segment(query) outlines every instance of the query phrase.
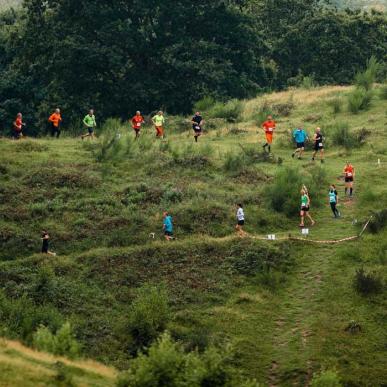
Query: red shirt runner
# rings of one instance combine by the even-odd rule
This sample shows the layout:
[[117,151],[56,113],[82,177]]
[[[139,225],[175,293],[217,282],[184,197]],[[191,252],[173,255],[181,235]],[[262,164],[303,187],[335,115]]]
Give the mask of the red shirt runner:
[[143,122],[144,122],[144,118],[140,115],[141,116],[136,115],[131,119],[133,129],[139,130],[140,129]]

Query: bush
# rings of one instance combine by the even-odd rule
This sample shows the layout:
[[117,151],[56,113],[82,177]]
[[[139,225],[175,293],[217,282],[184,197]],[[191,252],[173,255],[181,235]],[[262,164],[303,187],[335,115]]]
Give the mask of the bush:
[[327,128],[331,138],[333,145],[345,147],[346,149],[350,149],[359,147],[364,144],[367,137],[371,132],[364,128],[357,132],[350,131],[348,123],[344,122],[338,122],[332,126]]
[[181,346],[173,342],[169,334],[164,334],[158,341],[151,346],[147,355],[141,354],[132,361],[130,369],[125,373],[122,374],[117,383],[118,387],[175,386],[183,386],[198,387],[202,386],[221,387],[228,385],[232,379],[232,375],[230,370],[226,364],[227,357],[223,356],[213,348],[208,349],[201,355],[197,352],[185,353]]
[[67,366],[63,363],[59,361],[55,363],[55,365],[56,373],[54,377],[55,386],[60,387],[60,386],[67,387],[75,387],[76,385],[73,380],[73,377],[71,372],[71,368]]
[[355,114],[362,110],[368,110],[370,107],[373,96],[373,94],[372,90],[367,90],[364,88],[356,88],[354,91],[349,94],[348,99],[348,108],[350,112]]
[[365,295],[377,293],[381,291],[383,287],[382,280],[378,277],[376,273],[369,273],[365,272],[364,268],[359,268],[361,269],[356,270],[355,276],[353,282],[354,287],[357,292],[362,295]]
[[343,102],[342,98],[338,97],[337,97],[328,101],[328,106],[332,108],[332,110],[333,114],[337,114],[341,112],[342,110]]
[[170,313],[168,297],[166,290],[162,287],[150,285],[145,285],[137,290],[137,294],[135,299],[131,305],[128,324],[128,329],[130,334],[134,341],[135,349],[139,349],[142,347],[147,346],[161,334],[165,329],[170,319]]
[[308,90],[313,88],[317,86],[317,85],[315,81],[313,76],[304,76],[302,80],[300,86],[303,88]]
[[355,85],[359,88],[363,88],[363,89],[368,91],[372,89],[374,83],[375,83],[378,73],[381,68],[381,64],[377,61],[376,57],[372,56],[367,62],[366,70],[365,71],[361,73],[357,73],[355,77]]
[[205,112],[212,108],[216,102],[214,98],[210,96],[206,96],[201,99],[194,104],[194,111]]
[[234,99],[224,103],[220,102],[216,102],[210,109],[208,113],[209,118],[222,118],[230,122],[237,122],[239,119],[242,112],[242,102],[236,99]]
[[374,211],[372,214],[373,216],[370,222],[368,227],[371,233],[375,234],[382,230],[385,227],[387,223],[387,209],[383,209],[375,213]]
[[285,213],[288,216],[296,215],[299,211],[300,203],[299,205],[300,189],[304,182],[299,172],[294,169],[286,168],[287,169],[282,169],[277,173],[273,184],[270,185],[266,191],[268,200],[272,208],[276,211]]
[[56,355],[66,356],[72,359],[77,358],[80,353],[80,347],[74,336],[70,323],[66,322],[57,332],[58,333],[54,334],[48,328],[44,326],[40,326],[33,336],[33,344],[36,349],[47,352],[52,353]]
[[339,377],[336,372],[328,370],[329,371],[324,371],[318,374],[314,374],[311,384],[312,387],[340,387],[343,385],[342,384]]
[[247,166],[247,161],[244,155],[240,153],[233,153],[229,152],[231,153],[227,153],[224,157],[223,167],[225,171],[230,172],[234,172],[239,171],[243,169]]

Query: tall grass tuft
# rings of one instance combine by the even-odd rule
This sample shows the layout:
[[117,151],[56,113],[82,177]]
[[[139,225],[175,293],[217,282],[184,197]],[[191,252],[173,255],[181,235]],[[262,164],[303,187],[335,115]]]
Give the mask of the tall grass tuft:
[[387,100],[387,84],[385,84],[380,88],[379,95],[382,100]]
[[335,146],[341,146],[347,149],[351,149],[361,147],[365,142],[370,132],[364,128],[359,131],[355,132],[350,131],[348,123],[344,122],[338,122],[327,128],[327,130],[330,135],[332,142]]
[[370,108],[373,96],[373,92],[372,90],[368,90],[362,87],[359,87],[349,94],[348,99],[348,108],[351,113],[356,114],[363,110],[367,110]]
[[365,296],[371,294],[378,293],[382,290],[383,286],[382,280],[380,278],[376,273],[367,272],[363,269],[365,268],[361,268],[356,271],[353,281],[353,285],[356,291],[360,294]]
[[381,68],[381,64],[377,61],[376,57],[372,56],[367,62],[366,69],[364,72],[360,72],[356,74],[355,79],[355,84],[358,88],[362,88],[368,91],[372,89],[377,77],[378,73],[379,72]]
[[334,97],[336,98],[330,99],[327,103],[329,107],[331,107],[333,114],[337,114],[341,112],[342,111],[343,101],[340,97]]

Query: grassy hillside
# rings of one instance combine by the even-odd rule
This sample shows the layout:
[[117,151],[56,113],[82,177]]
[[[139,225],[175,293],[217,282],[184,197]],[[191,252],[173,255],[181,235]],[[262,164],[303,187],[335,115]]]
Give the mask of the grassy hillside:
[[[60,140],[46,139],[15,141],[2,139],[0,143],[0,259],[0,327],[4,335],[32,344],[33,332],[43,323],[54,331],[66,320],[70,320],[85,355],[122,369],[127,369],[138,346],[130,326],[131,306],[137,295],[136,289],[147,283],[160,284],[167,291],[171,314],[165,325],[172,335],[188,349],[213,345],[222,348],[232,345],[233,353],[231,364],[245,376],[256,378],[260,383],[282,386],[308,384],[314,373],[326,368],[336,370],[347,386],[381,385],[385,379],[385,293],[378,291],[366,296],[356,291],[353,285],[356,270],[362,267],[374,278],[386,277],[386,229],[375,227],[358,240],[336,245],[322,245],[286,240],[271,242],[258,239],[274,232],[279,237],[300,236],[297,214],[300,184],[305,182],[311,190],[313,215],[318,223],[309,231],[311,240],[338,239],[357,234],[371,213],[387,207],[385,173],[387,144],[386,133],[387,116],[381,89],[376,90],[370,110],[356,114],[349,113],[346,105],[350,87],[323,87],[309,90],[301,89],[265,95],[252,100],[208,108],[206,134],[194,145],[189,120],[181,117],[168,117],[166,142],[156,141],[152,127],[146,127],[140,140],[134,143],[131,129],[114,121],[108,122],[100,139],[92,143],[67,136]],[[310,147],[304,160],[292,159],[289,129],[303,123],[311,136],[316,126],[321,126],[327,140],[326,163],[310,160]],[[262,154],[263,133],[257,125],[268,112],[275,114],[278,124],[271,158]],[[341,173],[347,159],[356,167],[355,198],[344,199]],[[234,235],[235,202],[244,202],[249,238],[240,239]],[[365,137],[364,145],[344,147],[336,145],[335,135],[346,125],[351,135],[362,133]],[[341,220],[332,219],[326,192],[331,183],[336,183],[341,197]],[[163,241],[161,229],[162,212],[170,210],[175,222],[177,240],[170,243]],[[40,256],[40,232],[48,228],[57,257]],[[289,200],[290,210],[276,211],[271,200],[274,194]],[[334,113],[332,105],[341,105]],[[351,333],[359,325],[362,331]],[[275,184],[283,180],[283,188]]]
[[0,386],[23,386],[27,387],[46,386],[74,385],[79,386],[113,386],[115,382],[117,373],[114,369],[106,367],[98,363],[82,361],[76,362],[35,351],[23,346],[17,342],[0,339]]

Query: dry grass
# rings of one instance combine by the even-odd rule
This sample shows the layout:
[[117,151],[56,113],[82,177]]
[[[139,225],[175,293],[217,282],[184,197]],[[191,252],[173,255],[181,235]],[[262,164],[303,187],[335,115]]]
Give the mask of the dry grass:
[[[33,369],[35,372],[47,374],[53,374],[53,372],[43,366],[37,366],[35,362],[46,363],[48,367],[53,365],[58,361],[68,366],[79,368],[87,372],[93,373],[105,378],[113,380],[117,377],[118,373],[115,369],[108,367],[96,362],[88,360],[74,361],[68,360],[67,358],[55,356],[47,353],[39,352],[24,346],[18,342],[1,339],[0,344],[0,363],[8,363],[24,369]],[[20,357],[11,357],[6,354],[10,351],[13,351],[20,355]]]
[[320,100],[331,96],[337,93],[344,92],[351,90],[351,86],[325,86],[309,89],[291,89],[281,92],[263,95],[248,101],[245,103],[242,115],[243,119],[248,119],[256,114],[259,110],[263,103],[274,104],[283,104],[292,101],[296,106],[301,104],[307,106],[315,103]]

